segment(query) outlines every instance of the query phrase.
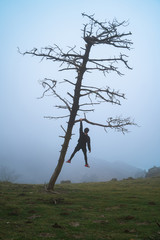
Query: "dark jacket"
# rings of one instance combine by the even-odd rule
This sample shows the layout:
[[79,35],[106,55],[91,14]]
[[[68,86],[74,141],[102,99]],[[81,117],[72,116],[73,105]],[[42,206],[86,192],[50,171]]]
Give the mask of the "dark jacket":
[[82,121],[80,123],[80,136],[78,142],[78,143],[81,147],[82,148],[86,148],[86,143],[90,152],[91,150],[90,141],[90,137],[89,137],[87,133],[86,135],[83,131],[83,128]]

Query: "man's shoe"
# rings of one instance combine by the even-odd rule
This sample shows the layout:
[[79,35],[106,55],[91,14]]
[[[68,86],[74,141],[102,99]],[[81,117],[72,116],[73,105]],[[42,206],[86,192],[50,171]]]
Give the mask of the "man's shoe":
[[66,163],[71,163],[71,160],[67,160],[69,161],[66,161]]
[[91,167],[87,164],[84,166],[89,168]]

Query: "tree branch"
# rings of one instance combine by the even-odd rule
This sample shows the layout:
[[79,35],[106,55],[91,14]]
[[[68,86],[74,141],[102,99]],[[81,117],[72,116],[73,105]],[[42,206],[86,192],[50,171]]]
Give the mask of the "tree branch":
[[59,119],[66,118],[70,117],[70,115],[66,115],[64,116],[56,116],[58,117],[54,116],[45,116],[43,117],[51,120],[52,119]]
[[[89,124],[97,126],[102,127],[106,130],[108,128],[115,129],[116,131],[120,131],[124,134],[128,132],[128,129],[126,127],[130,125],[138,125],[136,124],[132,121],[131,120],[130,118],[121,119],[119,116],[118,118],[112,119],[114,118],[109,118],[106,120],[107,124],[104,124],[93,122],[85,118],[82,119],[82,121],[84,121],[88,123]],[[79,119],[80,120],[75,120],[75,123],[79,122],[81,120]]]
[[[106,102],[110,102],[111,103],[120,105],[120,100],[116,97],[121,98],[125,99],[125,98],[124,94],[120,94],[119,92],[111,91],[110,92],[109,88],[104,89],[100,89],[95,87],[93,87],[89,89],[87,88],[81,88],[81,92],[82,91],[86,92],[83,94],[81,94],[81,97],[86,96],[93,95],[91,94],[95,95],[95,97],[100,99]],[[107,95],[109,99],[108,99],[104,96],[101,94],[107,94]],[[94,90],[91,89],[96,89]]]
[[[111,71],[116,71],[119,75],[123,75],[118,71],[117,72],[117,68],[113,66],[114,63],[123,62],[128,69],[132,70],[132,69],[130,66],[129,68],[128,61],[123,58],[125,57],[127,58],[128,56],[124,54],[120,54],[120,57],[119,58],[113,57],[115,58],[101,59],[88,59],[88,61],[96,65],[97,68],[101,68],[103,72],[104,71],[108,71],[106,72],[113,70]],[[100,64],[99,62],[111,62],[111,64],[108,68],[105,64]]]
[[[88,43],[93,44],[91,45],[100,44],[104,44],[113,45],[114,47],[121,48],[125,48],[129,50],[130,50],[130,46],[133,44],[130,40],[123,38],[132,34],[131,33],[131,32],[126,33],[122,33],[120,34],[117,29],[121,26],[126,28],[127,22],[123,21],[124,22],[118,22],[115,18],[112,23],[110,22],[100,22],[94,19],[94,15],[90,15],[90,16],[84,13],[81,15],[90,19],[90,23],[89,24],[84,26],[83,33],[83,39]],[[92,27],[93,25],[95,29],[93,33],[93,27]]]
[[[67,65],[67,67],[63,69],[66,70],[71,70],[76,69],[80,67],[81,63],[79,60],[79,59],[83,59],[78,57],[81,55],[76,56],[76,54],[70,54],[68,53],[74,49],[75,48],[71,48],[67,53],[65,53],[61,50],[59,46],[55,45],[53,46],[55,47],[48,46],[50,47],[41,48],[41,49],[39,52],[37,48],[34,48],[30,51],[26,51],[22,53],[18,48],[19,53],[23,55],[29,54],[27,55],[29,55],[41,57],[41,62],[44,58],[47,60],[51,60],[55,62],[60,62],[60,68],[65,62]],[[74,66],[75,67],[70,67],[70,66]],[[60,71],[63,71],[61,68]]]
[[[53,94],[61,100],[65,105],[65,107],[61,106],[56,106],[56,107],[68,109],[70,113],[71,111],[71,109],[66,99],[62,97],[58,94],[56,92],[54,89],[54,88],[56,85],[56,81],[54,80],[45,78],[45,81],[42,82],[42,85],[45,89],[46,85],[48,87],[44,92],[42,98],[45,94],[45,93],[49,91],[50,90],[51,90]],[[51,87],[50,83],[48,83],[48,81],[51,82],[52,86]]]
[[76,84],[66,79],[64,79],[64,81],[62,83],[66,82],[74,86],[76,85]]

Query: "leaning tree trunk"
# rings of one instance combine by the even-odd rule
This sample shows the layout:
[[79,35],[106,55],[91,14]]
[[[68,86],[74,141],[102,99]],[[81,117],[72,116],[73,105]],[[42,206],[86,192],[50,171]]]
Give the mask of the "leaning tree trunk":
[[63,143],[59,158],[58,163],[54,171],[54,172],[51,177],[48,185],[48,190],[53,190],[54,188],[55,183],[61,171],[64,161],[67,150],[71,136],[72,132],[72,129],[74,124],[73,122],[70,126],[70,128],[68,125],[68,129],[65,135],[64,143]]
[[90,42],[89,41],[86,45],[85,53],[83,59],[82,65],[81,65],[78,70],[78,74],[77,81],[75,85],[75,90],[73,100],[73,104],[70,116],[66,133],[64,139],[64,143],[63,143],[59,158],[58,163],[50,179],[47,190],[53,190],[57,179],[61,171],[65,158],[69,143],[70,139],[71,139],[72,131],[75,121],[77,113],[79,109],[79,105],[80,93],[83,76],[86,70],[86,66],[89,58],[89,54],[91,49],[92,43]]

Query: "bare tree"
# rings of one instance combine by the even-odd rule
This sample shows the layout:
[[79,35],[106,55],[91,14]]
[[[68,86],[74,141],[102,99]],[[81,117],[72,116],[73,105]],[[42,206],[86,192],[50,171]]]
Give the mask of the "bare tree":
[[100,45],[108,45],[117,48],[130,50],[132,43],[127,37],[131,35],[131,32],[123,33],[125,32],[119,33],[119,29],[128,25],[126,21],[119,22],[115,19],[111,22],[103,21],[105,22],[100,22],[95,19],[94,15],[88,15],[83,12],[82,16],[87,18],[88,23],[84,25],[82,30],[83,36],[82,36],[85,46],[78,51],[76,50],[76,46],[70,47],[68,51],[64,52],[60,47],[56,45],[43,48],[39,50],[35,48],[29,51],[22,53],[24,55],[28,54],[29,55],[40,57],[43,59],[49,60],[60,63],[60,67],[59,71],[75,71],[77,75],[75,79],[72,80],[64,79],[63,84],[69,84],[72,88],[73,92],[66,90],[66,98],[58,93],[56,87],[58,81],[51,79],[44,78],[42,84],[45,89],[43,96],[44,96],[50,92],[60,100],[60,104],[55,107],[66,110],[68,112],[62,116],[47,117],[50,118],[68,118],[67,126],[66,130],[63,126],[61,126],[64,132],[64,141],[60,153],[58,163],[50,179],[48,186],[48,190],[53,190],[56,181],[61,171],[72,134],[74,124],[80,120],[75,118],[83,111],[84,115],[83,121],[95,125],[102,127],[106,130],[108,128],[114,129],[124,133],[128,131],[126,126],[135,125],[130,118],[123,119],[119,117],[115,118],[108,118],[105,123],[99,123],[91,121],[86,117],[86,112],[94,111],[95,105],[103,103],[102,102],[121,105],[121,99],[125,99],[125,95],[117,91],[111,89],[107,86],[106,88],[94,86],[90,86],[83,84],[83,77],[86,72],[100,71],[105,75],[111,72],[116,72],[119,76],[124,75],[120,71],[117,65],[121,63],[130,70],[126,55],[121,53],[118,57],[106,58],[91,58],[90,53],[93,46]]

